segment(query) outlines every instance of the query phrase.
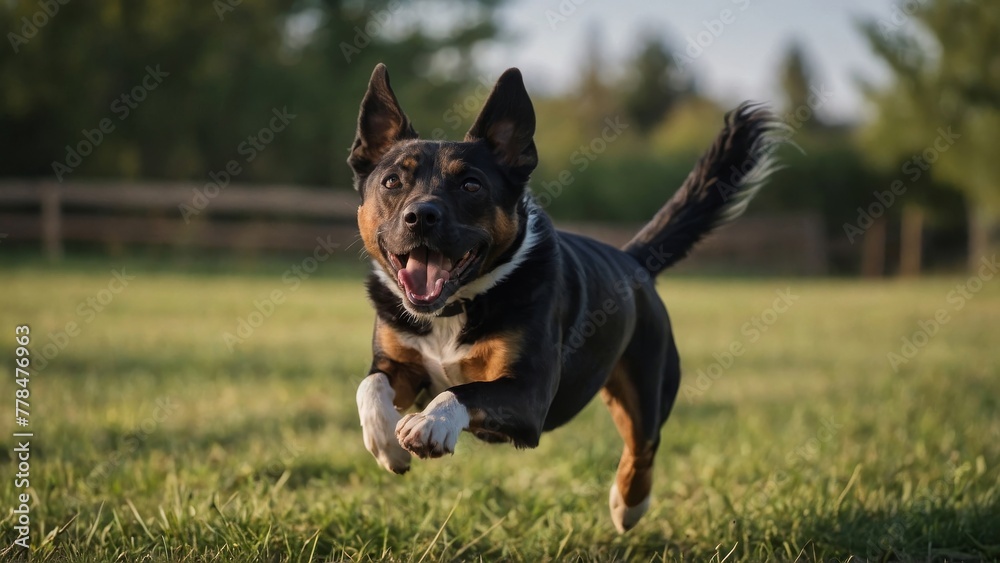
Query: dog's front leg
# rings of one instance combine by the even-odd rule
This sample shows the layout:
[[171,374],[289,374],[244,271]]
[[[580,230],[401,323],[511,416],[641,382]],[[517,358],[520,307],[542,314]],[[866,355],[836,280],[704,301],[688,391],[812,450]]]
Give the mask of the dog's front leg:
[[554,387],[538,383],[546,378],[504,378],[492,381],[481,381],[455,386],[438,395],[422,412],[404,416],[396,425],[397,438],[402,446],[420,458],[437,457],[453,452],[458,436],[462,430],[469,430],[482,439],[492,442],[511,442],[520,448],[537,446]]
[[453,453],[459,434],[469,427],[470,417],[467,407],[459,402],[455,394],[450,389],[436,396],[422,412],[407,415],[399,420],[394,428],[399,443],[406,449],[422,458],[440,457],[447,453]]
[[389,376],[381,372],[375,372],[366,377],[360,384],[356,395],[365,446],[382,467],[396,474],[402,474],[409,470],[411,456],[400,444],[396,437],[395,429],[401,417],[394,404],[396,392],[390,383]]

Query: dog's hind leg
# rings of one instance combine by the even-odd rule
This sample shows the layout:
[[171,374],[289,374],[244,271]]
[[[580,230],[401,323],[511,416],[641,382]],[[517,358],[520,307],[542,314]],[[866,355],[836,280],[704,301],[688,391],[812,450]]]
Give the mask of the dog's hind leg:
[[659,389],[651,390],[637,384],[639,376],[632,373],[632,367],[623,359],[616,367],[601,393],[617,428],[625,443],[615,479],[610,491],[609,502],[612,519],[617,530],[622,533],[632,528],[649,508],[652,483],[652,472],[655,455],[659,442],[659,403],[650,397],[659,397]]
[[625,443],[614,483],[610,490],[609,504],[613,521],[619,532],[625,532],[635,525],[649,507],[655,455],[660,442],[660,429],[669,414],[678,391],[680,371],[679,358],[665,311],[660,304],[663,317],[656,315],[639,324],[625,352],[602,391],[602,396]]

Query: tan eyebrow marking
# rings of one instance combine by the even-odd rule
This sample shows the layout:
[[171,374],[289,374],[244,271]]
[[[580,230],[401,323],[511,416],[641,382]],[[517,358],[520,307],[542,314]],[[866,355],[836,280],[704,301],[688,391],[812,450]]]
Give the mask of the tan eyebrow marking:
[[466,171],[466,164],[461,160],[448,158],[442,167],[445,174],[451,176],[458,176]]
[[412,155],[407,155],[402,158],[399,162],[399,166],[406,171],[411,173],[415,171],[419,165],[419,157]]

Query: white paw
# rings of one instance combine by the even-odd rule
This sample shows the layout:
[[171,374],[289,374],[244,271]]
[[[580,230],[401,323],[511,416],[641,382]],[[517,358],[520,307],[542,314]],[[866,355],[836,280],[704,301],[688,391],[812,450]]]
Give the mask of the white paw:
[[619,533],[624,533],[632,528],[648,510],[650,503],[650,497],[649,495],[637,505],[632,507],[628,507],[619,491],[617,482],[612,485],[609,497],[609,505],[612,519],[616,528]]
[[385,373],[374,373],[365,378],[359,386],[357,393],[357,400],[365,447],[376,459],[383,468],[394,473],[402,474],[409,470],[411,455],[399,444],[395,434],[396,425],[401,418],[393,403],[394,392]]
[[453,453],[459,434],[470,425],[468,410],[460,403],[452,392],[446,391],[439,395],[420,413],[406,415],[396,424],[396,436],[399,443],[407,450],[422,458],[442,456],[446,453]]

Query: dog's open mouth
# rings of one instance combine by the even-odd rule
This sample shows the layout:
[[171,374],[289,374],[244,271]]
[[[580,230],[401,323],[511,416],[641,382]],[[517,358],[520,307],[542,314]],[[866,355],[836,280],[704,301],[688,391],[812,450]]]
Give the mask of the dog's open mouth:
[[[479,256],[479,246],[472,248],[455,263],[440,252],[425,246],[419,246],[404,254],[386,253],[388,260],[396,271],[396,277],[406,296],[415,305],[431,305],[442,297],[445,293],[449,295],[462,284],[463,279]],[[451,292],[445,289],[450,286]]]

